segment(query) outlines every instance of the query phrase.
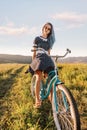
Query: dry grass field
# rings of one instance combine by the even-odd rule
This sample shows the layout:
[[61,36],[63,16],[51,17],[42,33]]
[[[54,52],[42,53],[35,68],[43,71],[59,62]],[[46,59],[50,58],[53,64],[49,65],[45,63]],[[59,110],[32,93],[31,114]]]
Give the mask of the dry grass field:
[[[27,64],[0,64],[0,130],[55,130],[55,128],[52,115],[51,105],[47,100],[43,102],[43,105],[40,110],[37,110],[33,108],[34,101],[31,95],[30,88],[31,78],[32,78],[30,74],[26,74],[24,73],[28,66]],[[76,100],[78,107],[80,115],[81,121],[81,126],[82,130],[87,130],[87,64],[60,64],[58,65],[59,69],[59,74],[60,78],[71,91]]]

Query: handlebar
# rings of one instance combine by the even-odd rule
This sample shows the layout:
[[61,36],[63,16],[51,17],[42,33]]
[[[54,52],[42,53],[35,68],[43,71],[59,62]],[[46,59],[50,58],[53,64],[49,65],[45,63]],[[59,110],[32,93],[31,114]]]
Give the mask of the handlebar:
[[[71,50],[67,48],[66,51],[66,53],[65,54],[61,56],[57,55],[56,56],[52,56],[52,58],[55,58],[55,62],[57,62],[58,58],[63,58],[69,53],[71,53]],[[43,49],[41,48],[38,48],[30,50],[32,51],[32,52],[40,50],[44,52],[44,53],[48,53]]]
[[55,58],[56,63],[58,59],[59,58],[63,58],[69,53],[71,53],[71,50],[67,48],[66,51],[66,53],[64,55],[60,56],[59,55],[53,56],[51,57]]

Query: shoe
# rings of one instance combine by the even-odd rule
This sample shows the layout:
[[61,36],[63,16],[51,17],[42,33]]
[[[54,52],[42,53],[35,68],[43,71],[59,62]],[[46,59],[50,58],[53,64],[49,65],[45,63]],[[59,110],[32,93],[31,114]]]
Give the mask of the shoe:
[[25,71],[25,74],[30,73],[33,75],[34,75],[34,72],[31,67]]

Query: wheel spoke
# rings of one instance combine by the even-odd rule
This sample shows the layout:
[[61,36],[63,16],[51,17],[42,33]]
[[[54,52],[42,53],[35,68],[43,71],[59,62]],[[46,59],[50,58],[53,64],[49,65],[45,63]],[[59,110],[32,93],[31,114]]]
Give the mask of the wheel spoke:
[[67,130],[73,130],[73,124],[72,117],[67,115],[67,113],[61,113],[63,114],[59,113],[60,125],[62,121],[62,127],[66,128],[64,129]]
[[[75,122],[76,118],[75,113],[74,115],[75,110],[73,106],[72,99],[70,100],[68,99],[63,91],[63,90],[57,88],[56,94],[57,100],[56,99],[58,107],[58,112],[56,112],[56,115],[58,116],[56,116],[60,126],[61,130],[78,130],[76,125]],[[55,104],[53,107],[55,111]],[[58,124],[56,123],[55,123],[56,125]]]

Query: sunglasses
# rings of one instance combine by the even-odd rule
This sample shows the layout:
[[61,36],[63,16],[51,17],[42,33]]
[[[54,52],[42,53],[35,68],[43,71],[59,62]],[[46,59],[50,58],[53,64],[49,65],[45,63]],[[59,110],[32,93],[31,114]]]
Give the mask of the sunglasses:
[[51,28],[50,28],[46,26],[45,29],[51,31]]

